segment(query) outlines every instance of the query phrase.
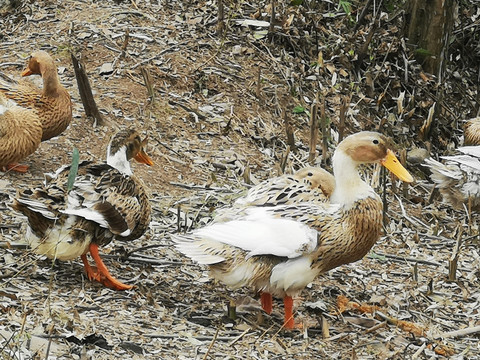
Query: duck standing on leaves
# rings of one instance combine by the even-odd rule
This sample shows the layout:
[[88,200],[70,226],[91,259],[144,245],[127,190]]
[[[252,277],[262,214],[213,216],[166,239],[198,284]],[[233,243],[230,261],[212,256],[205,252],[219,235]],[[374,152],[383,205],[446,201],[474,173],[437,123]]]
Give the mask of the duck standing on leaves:
[[[11,207],[28,217],[27,239],[34,252],[44,255],[51,259],[68,260],[81,256],[89,279],[98,281],[111,288],[118,290],[130,289],[133,285],[126,285],[111,276],[98,253],[98,247],[106,245],[115,239],[127,241],[139,238],[148,228],[151,217],[151,208],[147,193],[142,182],[133,175],[129,162],[132,158],[151,167],[154,163],[144,150],[146,143],[134,129],[125,129],[113,136],[108,146],[106,163],[84,161],[79,164],[72,190],[67,189],[70,166],[62,166],[56,173],[46,175],[46,183],[32,190],[23,190],[17,197]],[[90,266],[86,256],[89,251],[97,266],[97,271]]]
[[261,305],[268,314],[272,312],[272,296],[283,297],[285,309],[284,326],[289,329],[294,328],[292,296],[297,294],[318,275],[336,267],[356,261],[365,256],[382,234],[382,203],[379,197],[369,185],[361,179],[357,167],[362,164],[380,163],[406,182],[410,182],[414,179],[399,162],[388,146],[388,138],[376,132],[360,132],[344,139],[338,146],[333,157],[333,168],[335,183],[330,199],[302,200],[269,205],[252,205],[251,199],[245,201],[245,206],[230,213],[231,217],[211,224],[187,234],[177,234],[172,236],[178,250],[201,264],[208,265],[212,276],[232,288],[247,286],[261,293]]

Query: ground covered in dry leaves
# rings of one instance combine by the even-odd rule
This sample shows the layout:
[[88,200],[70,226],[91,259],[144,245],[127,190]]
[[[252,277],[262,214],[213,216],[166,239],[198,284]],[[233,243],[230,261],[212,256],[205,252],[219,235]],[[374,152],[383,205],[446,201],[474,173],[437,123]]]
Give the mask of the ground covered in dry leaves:
[[[364,260],[334,270],[312,282],[296,302],[296,318],[304,329],[289,332],[282,330],[283,304],[277,300],[272,317],[262,314],[257,296],[247,289],[231,291],[209,279],[207,271],[175,251],[168,234],[208,224],[217,207],[226,206],[254,183],[308,164],[310,105],[317,100],[319,116],[324,119],[325,148],[319,138],[316,165],[327,164],[341,131],[347,134],[362,130],[378,129],[394,138],[400,149],[430,148],[428,139],[436,139],[431,149],[438,154],[461,144],[461,120],[475,115],[477,92],[474,45],[477,12],[462,9],[451,48],[457,62],[449,64],[445,83],[438,86],[432,76],[423,73],[401,37],[402,14],[386,6],[375,16],[372,8],[357,27],[355,20],[364,5],[354,3],[351,15],[335,2],[307,2],[301,6],[278,5],[272,37],[266,36],[272,7],[264,2],[254,5],[242,1],[225,4],[225,34],[217,33],[217,1],[42,1],[23,3],[18,9],[5,11],[0,19],[0,72],[17,77],[31,51],[41,48],[51,53],[59,65],[60,80],[70,91],[74,104],[74,120],[65,134],[46,142],[24,162],[31,166],[28,174],[4,173],[0,174],[0,357],[4,359],[161,359],[388,359],[441,358],[472,359],[480,357],[479,333],[469,334],[461,330],[480,325],[479,257],[476,220],[441,203],[414,156],[408,156],[407,166],[418,180],[406,189],[389,177],[385,193],[388,205],[385,234]],[[108,267],[117,278],[136,285],[131,291],[116,292],[86,280],[80,260],[55,264],[28,251],[24,245],[25,220],[7,207],[18,189],[33,187],[58,166],[69,162],[73,147],[79,148],[81,158],[103,159],[108,138],[116,129],[133,125],[149,137],[149,152],[155,160],[154,168],[134,167],[151,191],[154,214],[150,229],[144,237],[131,243],[116,242],[101,250]],[[95,125],[83,112],[69,53],[79,55],[87,70],[105,125]],[[448,259],[458,254],[457,281],[448,281]],[[363,50],[373,19],[380,23],[367,49]],[[237,320],[230,320],[225,313],[231,299],[236,303]],[[149,96],[141,69],[151,80],[154,96]],[[293,129],[294,140],[288,153],[286,127]],[[433,123],[424,122],[433,106],[438,106]],[[371,181],[379,183],[377,170]]]

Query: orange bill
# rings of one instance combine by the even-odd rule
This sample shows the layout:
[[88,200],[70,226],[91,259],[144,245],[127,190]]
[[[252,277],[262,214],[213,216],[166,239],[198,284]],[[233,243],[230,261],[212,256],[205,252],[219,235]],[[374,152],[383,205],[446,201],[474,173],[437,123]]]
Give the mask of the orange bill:
[[142,148],[134,157],[134,159],[140,163],[147,164],[145,165],[151,166],[154,164],[152,159],[147,155],[143,149]]
[[24,76],[28,76],[32,74],[33,73],[32,70],[29,69],[31,68],[27,67],[21,74],[22,78]]
[[387,156],[380,163],[393,173],[401,180],[405,182],[413,182],[413,178],[408,171],[404,168],[400,162],[394,154],[389,148],[387,151]]

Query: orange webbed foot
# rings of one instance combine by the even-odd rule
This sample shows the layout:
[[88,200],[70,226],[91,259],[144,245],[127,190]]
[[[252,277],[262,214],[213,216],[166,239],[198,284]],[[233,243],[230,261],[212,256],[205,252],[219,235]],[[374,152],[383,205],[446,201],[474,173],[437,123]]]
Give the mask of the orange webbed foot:
[[95,280],[112,289],[121,291],[126,290],[133,288],[133,285],[128,285],[123,283],[111,276],[103,261],[102,261],[98,252],[98,245],[94,244],[90,244],[89,249],[92,256],[97,266],[95,270],[89,264],[85,254],[81,256],[83,262],[86,270],[87,276],[90,280]]
[[4,171],[13,171],[21,173],[25,173],[28,171],[29,167],[28,165],[24,165],[15,163],[11,163],[4,167]]

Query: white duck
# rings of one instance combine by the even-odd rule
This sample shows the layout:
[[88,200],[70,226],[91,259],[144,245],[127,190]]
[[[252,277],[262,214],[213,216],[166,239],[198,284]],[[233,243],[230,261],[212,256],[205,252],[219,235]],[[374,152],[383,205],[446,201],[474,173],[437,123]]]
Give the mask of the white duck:
[[472,210],[480,211],[480,146],[466,146],[456,149],[462,154],[450,156],[442,156],[446,163],[444,164],[431,158],[425,160],[425,164],[429,167],[432,172],[430,177],[437,185],[445,201],[457,208],[462,208],[464,204],[467,205],[470,198]]

